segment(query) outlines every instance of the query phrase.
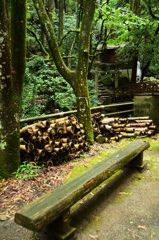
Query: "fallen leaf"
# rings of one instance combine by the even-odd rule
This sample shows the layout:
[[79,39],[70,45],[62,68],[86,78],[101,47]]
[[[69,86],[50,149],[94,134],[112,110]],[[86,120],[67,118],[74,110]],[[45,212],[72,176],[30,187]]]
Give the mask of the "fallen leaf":
[[133,238],[134,238],[138,237],[139,239],[139,236],[135,234],[132,234]]
[[130,193],[122,192],[117,193],[122,195],[123,194],[128,194]]
[[93,235],[89,234],[90,237],[94,239],[97,239],[98,237],[98,235]]
[[145,229],[146,231],[147,227],[145,225],[141,226],[143,225],[138,225],[137,228],[141,229]]

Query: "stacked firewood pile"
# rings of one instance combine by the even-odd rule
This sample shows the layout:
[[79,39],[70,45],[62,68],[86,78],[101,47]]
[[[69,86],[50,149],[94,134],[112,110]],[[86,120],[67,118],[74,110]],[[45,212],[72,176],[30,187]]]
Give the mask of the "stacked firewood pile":
[[22,161],[32,162],[35,164],[45,164],[46,166],[50,166],[55,165],[67,160],[75,158],[85,151],[88,151],[89,147],[85,133],[83,127],[83,125],[79,123],[76,117],[67,117],[49,121],[45,121],[30,125],[22,128],[20,132],[20,147],[21,157]]
[[[38,165],[45,164],[46,166],[50,166],[60,164],[61,162],[76,158],[84,152],[89,150],[89,146],[85,132],[83,128],[83,125],[79,123],[76,117],[68,117],[60,118],[55,120],[39,122],[22,128],[20,132],[20,145],[21,159],[24,163],[24,161],[31,162]],[[122,137],[133,137],[146,135],[149,136],[153,135],[155,133],[156,127],[153,123],[153,121],[147,117],[117,118],[106,118],[100,113],[93,113],[92,116],[92,121],[94,132],[95,138],[101,135],[104,140],[103,142],[119,141]]]
[[121,118],[104,118],[104,116],[99,113],[94,113],[96,114],[92,114],[92,119],[94,130],[94,134],[96,138],[100,133],[104,138],[105,136],[105,142],[113,141],[119,141],[121,138],[126,137],[130,138],[132,137],[134,138],[138,136],[150,136],[154,134],[156,130],[156,126],[153,124],[153,120],[149,119],[149,117],[141,117]]

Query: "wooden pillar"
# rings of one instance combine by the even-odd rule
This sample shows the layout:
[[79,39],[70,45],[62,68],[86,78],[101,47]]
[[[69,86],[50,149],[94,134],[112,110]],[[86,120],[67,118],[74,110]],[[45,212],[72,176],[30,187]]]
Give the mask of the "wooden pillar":
[[97,98],[98,100],[98,67],[96,67],[95,72],[95,90]]
[[115,88],[118,88],[119,84],[118,85],[119,73],[118,66],[116,64],[115,75]]
[[60,216],[49,225],[49,230],[50,234],[56,237],[56,239],[61,240],[73,239],[76,228],[73,228],[70,224],[71,221],[70,216],[70,209],[66,210],[65,210],[61,216]]
[[147,164],[143,164],[143,151],[138,155],[133,159],[133,160],[129,162],[129,167],[131,168],[135,168],[142,172],[143,171],[147,168]]

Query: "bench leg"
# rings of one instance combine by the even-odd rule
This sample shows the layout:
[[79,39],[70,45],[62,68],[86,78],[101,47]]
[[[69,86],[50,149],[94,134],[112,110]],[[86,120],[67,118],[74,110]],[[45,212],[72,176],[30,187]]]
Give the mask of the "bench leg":
[[61,240],[73,239],[74,235],[76,229],[71,226],[70,223],[70,210],[71,209],[67,210],[51,224],[50,225],[49,229],[51,230],[51,234],[55,236],[56,239]]
[[143,161],[143,150],[141,153],[132,160],[129,162],[129,167],[131,168],[135,168],[142,172],[147,168],[147,164],[144,164]]

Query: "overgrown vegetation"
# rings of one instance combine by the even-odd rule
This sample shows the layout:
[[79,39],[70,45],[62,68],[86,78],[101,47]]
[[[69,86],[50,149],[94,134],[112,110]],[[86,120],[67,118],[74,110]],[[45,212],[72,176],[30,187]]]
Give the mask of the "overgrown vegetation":
[[[60,111],[65,111],[74,110],[76,107],[76,98],[72,88],[59,74],[57,70],[55,65],[53,65],[47,60],[42,56],[34,55],[27,61],[25,78],[24,87],[21,104],[21,118],[24,118],[36,116],[43,114],[45,115],[50,113],[54,113],[54,109],[60,109]],[[88,79],[88,84],[90,96],[91,104],[92,107],[97,105],[98,101],[95,92],[94,81]]]

